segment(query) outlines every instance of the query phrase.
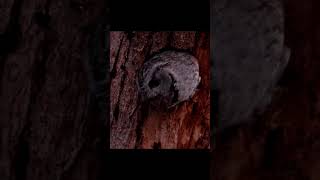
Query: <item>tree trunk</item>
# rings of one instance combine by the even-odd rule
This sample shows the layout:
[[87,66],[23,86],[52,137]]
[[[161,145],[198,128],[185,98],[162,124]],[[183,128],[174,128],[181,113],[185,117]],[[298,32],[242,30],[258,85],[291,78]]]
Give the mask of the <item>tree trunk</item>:
[[40,179],[55,180],[70,179],[101,179],[100,173],[101,153],[102,146],[107,146],[101,134],[105,123],[100,110],[102,106],[98,104],[92,87],[99,81],[105,81],[106,70],[103,75],[90,72],[92,65],[96,66],[100,65],[104,70],[108,68],[102,66],[106,60],[101,58],[102,51],[94,47],[101,46],[104,40],[102,36],[105,22],[106,6],[105,1],[97,1],[85,2],[76,0],[70,1],[1,0],[0,5],[0,73],[1,78],[0,91],[0,175],[2,180],[31,180]]
[[[206,149],[210,147],[209,139],[210,135],[210,74],[209,51],[209,33],[199,32],[111,32],[110,38],[110,62],[111,84],[111,107],[110,111],[111,121],[110,127],[111,132],[110,147],[113,149],[130,149],[135,148],[152,149],[168,149],[197,148]],[[197,58],[199,62],[201,81],[198,92],[196,92],[192,99],[181,104],[169,111],[161,111],[142,104],[139,100],[139,96],[136,81],[136,74],[146,60],[154,54],[167,49],[185,50],[189,52]]]

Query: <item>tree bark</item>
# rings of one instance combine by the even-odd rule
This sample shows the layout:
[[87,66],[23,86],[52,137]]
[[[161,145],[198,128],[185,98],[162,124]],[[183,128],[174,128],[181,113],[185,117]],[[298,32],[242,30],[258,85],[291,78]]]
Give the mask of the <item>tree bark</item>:
[[[111,134],[110,145],[111,149],[130,149],[134,148],[151,149],[180,149],[197,148],[206,149],[210,147],[209,139],[210,135],[210,74],[209,51],[209,33],[199,32],[111,32],[110,38],[110,62],[111,84],[111,93],[110,97],[111,103],[110,115],[111,119]],[[188,51],[198,59],[200,68],[201,84],[198,90],[191,100],[180,104],[172,110],[165,112],[153,109],[149,106],[142,105],[140,101],[136,81],[136,75],[138,71],[142,66],[143,62],[154,54],[166,49],[172,49]]]
[[75,179],[79,180],[86,179],[101,179],[99,165],[101,161],[101,146],[106,144],[101,137],[101,128],[105,123],[105,119],[101,119],[99,109],[94,96],[87,84],[91,84],[96,81],[96,75],[90,75],[91,67],[89,60],[93,58],[96,64],[102,64],[107,60],[96,57],[101,57],[101,50],[90,50],[90,43],[100,47],[101,41],[93,42],[98,33],[102,34],[106,11],[106,1],[95,1],[85,2],[76,0],[70,1],[1,0],[0,5],[0,75],[1,79],[0,88],[0,174],[1,180],[23,180],[46,179],[50,180]]

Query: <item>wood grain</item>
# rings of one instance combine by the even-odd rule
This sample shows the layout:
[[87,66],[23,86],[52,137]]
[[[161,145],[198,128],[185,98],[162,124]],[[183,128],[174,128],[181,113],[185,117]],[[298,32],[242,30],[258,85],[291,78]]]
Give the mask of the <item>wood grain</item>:
[[90,58],[88,44],[98,24],[103,23],[100,18],[105,15],[105,1],[92,2],[70,1],[5,0],[0,2],[0,126],[0,179],[5,180],[24,180],[45,179],[49,180],[78,179],[100,179],[98,166],[101,158],[98,152],[101,144],[100,129],[105,122],[98,118],[98,111],[94,111],[92,100],[88,85],[88,76],[84,62]]

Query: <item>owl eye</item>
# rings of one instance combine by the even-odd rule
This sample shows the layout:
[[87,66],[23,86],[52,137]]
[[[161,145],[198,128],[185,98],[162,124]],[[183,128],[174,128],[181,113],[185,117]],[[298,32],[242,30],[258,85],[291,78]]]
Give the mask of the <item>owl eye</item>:
[[160,82],[158,79],[153,79],[149,81],[148,86],[152,89],[158,86],[159,86]]

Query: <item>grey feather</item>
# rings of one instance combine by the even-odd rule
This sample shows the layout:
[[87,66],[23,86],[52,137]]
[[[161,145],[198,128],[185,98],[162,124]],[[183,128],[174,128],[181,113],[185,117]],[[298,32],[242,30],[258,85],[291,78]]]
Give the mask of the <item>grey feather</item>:
[[284,44],[284,14],[282,4],[280,0],[215,0],[213,6],[211,30],[213,63],[212,72],[213,78],[212,87],[219,92],[219,100],[218,105],[219,109],[218,116],[219,128],[227,127],[252,120],[252,115],[256,110],[261,111],[269,104],[272,98],[272,92],[283,71],[287,65],[290,55],[290,51]]
[[187,53],[183,52],[170,51],[166,51],[156,55],[152,58],[146,61],[143,66],[139,73],[138,81],[140,94],[143,100],[148,100],[152,99],[158,101],[162,101],[167,107],[171,107],[189,99],[194,93],[200,81],[198,60],[193,56]]

